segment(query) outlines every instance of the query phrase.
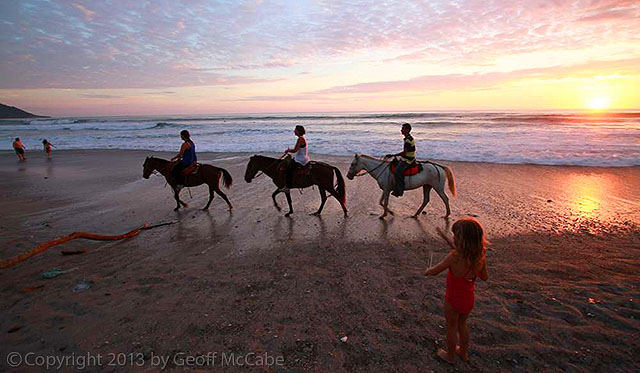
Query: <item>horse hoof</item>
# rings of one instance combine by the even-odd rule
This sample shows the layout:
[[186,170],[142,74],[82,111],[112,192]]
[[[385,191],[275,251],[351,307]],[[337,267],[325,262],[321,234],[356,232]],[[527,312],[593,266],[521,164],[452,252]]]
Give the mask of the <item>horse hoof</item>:
[[411,218],[416,219],[418,219],[418,215],[416,214],[417,215],[412,215]]
[[290,211],[289,213],[287,213],[283,216],[287,217],[290,217],[292,213]]
[[176,209],[175,207],[173,211],[178,211],[179,210],[178,206]]
[[310,214],[312,216],[320,216],[321,213],[319,212],[315,212]]
[[201,210],[203,211],[207,211],[208,209],[208,207],[206,207]]

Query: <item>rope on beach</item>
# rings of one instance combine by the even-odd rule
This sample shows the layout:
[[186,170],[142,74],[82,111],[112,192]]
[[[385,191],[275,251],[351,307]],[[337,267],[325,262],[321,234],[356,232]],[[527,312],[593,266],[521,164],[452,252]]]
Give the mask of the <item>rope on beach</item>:
[[120,240],[135,237],[142,231],[168,225],[175,223],[173,221],[150,226],[146,224],[142,227],[121,235],[100,235],[88,232],[76,232],[45,243],[37,246],[33,249],[15,257],[0,261],[0,268],[6,268],[11,267],[25,260],[43,252],[54,246],[79,238],[94,240],[107,241]]

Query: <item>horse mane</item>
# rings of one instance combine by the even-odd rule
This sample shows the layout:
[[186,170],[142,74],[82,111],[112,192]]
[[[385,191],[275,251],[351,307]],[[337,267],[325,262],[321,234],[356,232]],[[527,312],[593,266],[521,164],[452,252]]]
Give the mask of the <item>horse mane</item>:
[[371,156],[364,154],[360,154],[357,156],[373,160],[384,162],[389,162],[388,160],[384,159],[382,159]]
[[148,158],[152,159],[166,163],[171,162],[168,160],[164,159],[151,156],[151,157]]
[[276,161],[281,159],[274,158],[255,154],[257,155],[254,155],[250,158],[258,158],[271,161]]

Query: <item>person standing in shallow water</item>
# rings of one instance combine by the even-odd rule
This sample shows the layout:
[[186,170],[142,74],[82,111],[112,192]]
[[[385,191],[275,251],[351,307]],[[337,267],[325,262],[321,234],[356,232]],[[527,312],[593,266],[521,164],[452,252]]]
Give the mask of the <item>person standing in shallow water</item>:
[[46,154],[47,158],[50,158],[53,145],[46,139],[44,139],[42,143],[43,143],[44,150]]
[[298,139],[294,148],[287,148],[284,152],[285,154],[290,153],[295,153],[294,158],[290,161],[286,171],[285,180],[285,187],[281,190],[285,192],[289,191],[292,186],[292,184],[296,169],[303,167],[310,161],[307,151],[307,142],[304,136],[306,132],[305,128],[301,125],[297,125],[294,130],[294,134],[298,137]]
[[194,142],[191,140],[189,131],[183,129],[180,133],[181,139],[184,141],[178,154],[171,159],[171,161],[180,160],[172,170],[172,175],[176,183],[176,188],[182,188],[185,182],[185,178],[183,174],[184,170],[197,161],[197,159]]
[[15,139],[12,144],[14,150],[20,161],[24,161],[26,160],[25,153],[25,146],[21,143],[20,138],[15,138]]

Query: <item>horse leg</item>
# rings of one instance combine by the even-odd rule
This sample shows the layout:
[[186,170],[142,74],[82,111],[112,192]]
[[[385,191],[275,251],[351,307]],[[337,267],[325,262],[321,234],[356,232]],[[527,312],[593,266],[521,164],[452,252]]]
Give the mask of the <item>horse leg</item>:
[[214,189],[217,194],[220,195],[227,204],[228,205],[228,209],[232,211],[233,207],[225,193],[218,187],[214,187],[216,188]]
[[387,196],[387,200],[385,204],[385,193],[384,191],[379,202],[380,206],[381,206],[384,208],[385,212],[385,217],[387,213],[394,215],[394,212],[389,209],[388,208],[388,193]]
[[283,193],[285,193],[289,208],[289,212],[284,215],[287,217],[288,217],[293,213],[292,202],[291,198],[290,193],[291,192],[287,191]]
[[272,198],[274,205],[278,211],[281,211],[281,209],[276,200],[276,196],[281,192],[280,188],[279,188],[275,190],[272,195]]
[[181,202],[179,198],[179,190],[175,189],[174,190],[174,197],[176,201],[177,206],[176,207],[174,210],[174,211],[178,211],[181,206]]
[[338,193],[332,185],[328,190],[331,195],[338,200],[343,210],[344,216],[348,216],[346,207],[343,202],[342,202],[338,196]]
[[382,204],[381,204],[384,210],[383,215],[382,215],[378,218],[383,219],[384,219],[390,211],[388,208],[388,204],[389,200],[390,190],[384,190],[381,199]]
[[435,188],[434,188],[444,203],[446,208],[446,214],[444,218],[448,218],[449,217],[451,212],[450,210],[449,199],[444,190],[444,184],[443,186]]
[[320,215],[326,202],[327,198],[325,189],[321,187],[319,187],[319,190],[321,198],[321,204],[318,210],[314,213],[311,215],[316,215],[316,216]]
[[214,191],[212,186],[209,186],[209,198],[208,202],[204,208],[203,207],[203,211],[208,210],[209,207],[211,203],[214,198]]
[[432,187],[428,185],[424,185],[423,188],[423,200],[422,204],[415,214],[414,213],[413,218],[417,218],[420,213],[421,213],[428,203],[430,199],[430,192],[432,188]]

